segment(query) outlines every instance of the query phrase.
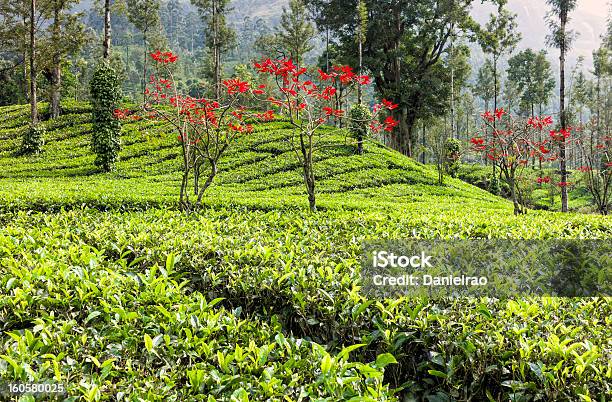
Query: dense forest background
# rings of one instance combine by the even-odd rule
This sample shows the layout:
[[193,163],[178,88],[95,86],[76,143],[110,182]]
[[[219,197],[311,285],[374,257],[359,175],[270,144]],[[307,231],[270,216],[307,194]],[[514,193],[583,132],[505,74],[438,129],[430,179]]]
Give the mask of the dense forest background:
[[[160,19],[147,22],[157,27],[147,40],[149,48],[169,47],[185,59],[185,85],[195,92],[204,85],[204,79],[210,67],[206,43],[206,24],[198,7],[188,1],[153,1]],[[249,64],[252,59],[271,52],[270,44],[260,39],[273,34],[278,28],[283,10],[288,7],[289,0],[232,0],[227,7],[227,25],[236,34],[224,57],[225,74],[232,75],[236,66]],[[103,33],[103,3],[85,0],[78,2],[59,1],[62,10],[74,16],[83,26],[78,33],[83,37],[73,38],[73,43],[65,44],[67,56],[62,60],[65,94],[75,99],[87,99],[87,85],[77,85],[88,80],[99,56],[99,46]],[[114,53],[114,64],[123,75],[125,96],[133,97],[138,93],[141,84],[143,33],[129,18],[129,3],[118,1],[112,5],[115,12],[110,15],[114,33],[111,39]],[[606,23],[605,5],[600,0],[581,0],[573,15],[570,27],[578,33],[567,63],[589,75],[593,52],[600,46]],[[3,84],[0,90],[0,105],[28,102],[26,91],[16,89],[25,87],[24,72],[27,68],[22,52],[17,51],[19,30],[10,29],[6,23],[0,50],[0,72]],[[548,29],[544,20],[549,8],[545,1],[512,0],[506,7],[517,15],[518,26],[522,36],[515,51],[526,49],[545,49]],[[479,69],[487,58],[477,43],[469,43],[471,68],[466,83],[476,84]],[[307,55],[307,61],[312,64],[325,52],[325,34],[312,39],[312,48]],[[485,23],[490,13],[496,11],[492,5],[472,8],[472,15],[477,22]],[[0,20],[13,20],[17,2],[4,0],[4,5],[0,10]],[[50,11],[41,10],[36,22],[40,31],[49,31],[52,18]],[[554,70],[558,69],[558,56],[548,52],[547,57]],[[49,74],[43,74],[41,81],[42,88],[47,87]],[[485,107],[485,101],[476,97],[480,107]],[[50,36],[52,32],[41,32],[41,36]],[[42,99],[48,97],[43,90]]]

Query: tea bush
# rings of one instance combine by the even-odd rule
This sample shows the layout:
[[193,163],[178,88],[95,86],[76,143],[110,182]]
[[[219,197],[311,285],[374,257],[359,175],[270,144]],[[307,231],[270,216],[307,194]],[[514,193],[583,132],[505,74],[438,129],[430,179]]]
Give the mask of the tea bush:
[[0,121],[0,357],[0,382],[54,380],[66,383],[68,400],[378,400],[608,400],[612,394],[612,311],[610,298],[548,298],[522,297],[515,300],[462,299],[434,300],[409,298],[373,299],[361,291],[360,264],[361,242],[370,239],[427,238],[554,238],[609,239],[612,234],[612,217],[532,211],[525,217],[513,217],[511,203],[452,177],[436,187],[437,172],[374,143],[364,143],[364,154],[358,157],[342,136],[335,138],[340,146],[323,148],[315,164],[321,212],[309,214],[299,171],[285,142],[287,122],[278,121],[260,125],[221,161],[219,180],[206,198],[207,210],[188,216],[177,211],[179,168],[177,144],[157,126],[141,122],[126,123],[122,129],[122,148],[114,173],[97,174],[92,166],[94,156],[87,147],[91,116],[87,105],[65,105],[67,115],[48,125],[46,150],[42,155],[14,157],[11,153],[27,123],[27,106],[0,109],[8,118]]
[[120,142],[119,138],[121,127],[119,120],[114,115],[114,111],[118,108],[121,97],[121,83],[114,69],[106,61],[102,61],[96,68],[90,82],[90,93],[93,108],[92,113],[93,130],[92,135],[92,150],[97,154],[94,164],[106,172],[113,170],[116,161],[118,151],[120,147]]
[[35,125],[32,125],[26,130],[24,135],[22,144],[19,153],[24,155],[33,154],[37,154],[41,152],[44,142],[44,138],[45,130],[42,124],[39,123]]

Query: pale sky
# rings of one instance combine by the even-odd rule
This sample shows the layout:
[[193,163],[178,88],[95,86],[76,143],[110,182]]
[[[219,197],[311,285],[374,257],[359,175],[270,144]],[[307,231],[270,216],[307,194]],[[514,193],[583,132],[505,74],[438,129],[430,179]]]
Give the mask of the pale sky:
[[[579,56],[584,56],[586,65],[592,64],[592,53],[601,43],[601,34],[605,32],[607,15],[611,6],[608,0],[579,0],[575,11],[571,15],[570,29],[577,31],[579,35],[573,46],[568,58],[572,65]],[[517,48],[522,49],[530,47],[536,50],[546,48],[546,43],[545,39],[549,32],[545,19],[546,14],[550,9],[545,0],[509,0],[508,7],[518,15],[519,30],[522,34],[522,41]],[[484,22],[493,9],[479,4],[474,5],[474,16],[480,22]],[[556,54],[554,49],[548,49],[550,55]]]

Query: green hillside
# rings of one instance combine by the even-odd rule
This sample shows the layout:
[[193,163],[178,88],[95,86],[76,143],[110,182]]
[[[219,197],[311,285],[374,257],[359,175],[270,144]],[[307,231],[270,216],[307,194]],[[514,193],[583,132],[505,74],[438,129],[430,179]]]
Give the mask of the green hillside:
[[296,159],[283,139],[290,128],[285,121],[263,124],[222,159],[221,171],[206,197],[206,210],[187,216],[177,210],[180,151],[174,135],[146,122],[124,124],[120,157],[115,173],[97,173],[89,146],[91,125],[87,105],[67,105],[63,117],[47,123],[44,152],[32,157],[14,156],[28,121],[28,106],[0,107],[0,332],[0,382],[53,379],[67,385],[67,395],[75,400],[286,400],[400,400],[404,397],[439,401],[456,400],[606,400],[612,396],[612,306],[610,298],[523,298],[512,301],[461,299],[437,301],[409,298],[372,300],[360,292],[360,246],[365,239],[432,238],[552,238],[609,239],[612,235],[612,217],[532,211],[525,217],[514,217],[511,203],[456,179],[448,179],[443,186],[435,185],[437,172],[376,143],[367,143],[364,156],[356,156],[346,138],[338,136],[317,157],[316,168],[319,212],[310,214]]
[[[14,184],[17,178],[20,183],[18,188],[1,194],[6,203],[53,200],[62,205],[87,203],[97,204],[100,195],[137,205],[172,203],[176,200],[180,176],[179,148],[175,137],[147,123],[129,123],[124,125],[122,141],[123,147],[116,173],[98,175],[93,162],[94,156],[89,148],[91,126],[88,121],[90,117],[86,106],[74,106],[58,119],[46,125],[48,131],[44,153],[34,157],[12,158],[12,153],[18,148],[29,112],[27,107],[11,107],[3,109],[4,120],[0,126],[3,141],[0,147],[0,178],[5,182]],[[449,180],[445,187],[432,186],[438,176],[435,171],[376,144],[368,144],[365,157],[355,157],[352,145],[340,145],[324,149],[317,157],[318,190],[323,206],[341,206],[345,208],[397,207],[398,203],[427,202],[430,206],[435,199],[451,197],[452,204],[468,203],[506,209],[507,205],[485,192],[456,180]],[[250,204],[255,199],[266,200],[258,203],[263,209],[275,206],[304,206],[302,177],[295,156],[288,143],[284,141],[290,127],[288,123],[274,122],[259,126],[254,134],[233,148],[222,161],[221,172],[208,199],[213,204]],[[347,139],[339,136],[328,139],[331,143],[346,144]]]

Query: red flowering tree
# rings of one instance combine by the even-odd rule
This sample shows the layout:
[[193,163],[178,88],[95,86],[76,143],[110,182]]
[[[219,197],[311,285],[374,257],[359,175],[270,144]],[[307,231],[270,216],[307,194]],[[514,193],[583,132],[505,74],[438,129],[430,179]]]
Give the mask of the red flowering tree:
[[[519,184],[522,180],[524,171],[530,159],[535,157],[541,160],[551,161],[557,158],[551,151],[550,140],[536,141],[537,133],[543,128],[552,124],[552,117],[534,117],[527,119],[516,118],[508,114],[502,109],[497,109],[494,113],[487,111],[482,114],[483,122],[481,133],[470,140],[472,149],[482,154],[495,165],[499,167],[505,181],[508,185],[514,206],[514,214],[517,215],[526,213],[525,197]],[[491,130],[491,135],[486,136],[487,130]]]
[[[212,183],[218,171],[218,162],[225,152],[242,137],[252,132],[253,128],[251,123],[261,118],[272,117],[247,110],[244,106],[247,99],[260,91],[248,82],[235,78],[224,81],[225,95],[220,99],[195,98],[179,93],[171,67],[179,58],[171,52],[157,52],[150,54],[156,65],[156,74],[151,76],[145,92],[145,101],[141,114],[134,114],[127,110],[116,110],[116,117],[137,119],[142,118],[158,120],[174,131],[182,151],[182,177],[180,193],[180,208],[188,212],[197,209],[201,206],[203,195]],[[200,182],[201,177],[205,177],[204,183]]]
[[[339,132],[340,128],[323,131],[318,129],[332,121],[343,120],[344,123],[350,123],[348,113],[337,105],[347,104],[346,100],[358,86],[368,84],[370,80],[369,76],[355,74],[350,66],[335,66],[329,73],[319,70],[313,74],[305,68],[299,68],[289,59],[276,60],[266,59],[253,65],[260,74],[272,78],[272,88],[257,88],[260,95],[266,94],[264,101],[270,104],[286,117],[294,128],[288,140],[302,168],[303,178],[308,195],[310,209],[316,212],[314,153],[322,147],[329,147],[330,143],[323,140],[322,136]],[[383,99],[383,103],[374,106],[367,122],[363,122],[364,116],[356,123],[361,125],[366,124],[373,131],[391,131],[399,123],[389,116],[381,124],[378,120],[383,110],[392,110],[398,106]]]
[[582,173],[583,180],[596,205],[597,209],[601,214],[606,215],[610,212],[612,201],[612,138],[608,135],[594,142],[592,134],[591,136],[583,136],[577,139],[578,148],[581,150],[583,165],[577,169]]

